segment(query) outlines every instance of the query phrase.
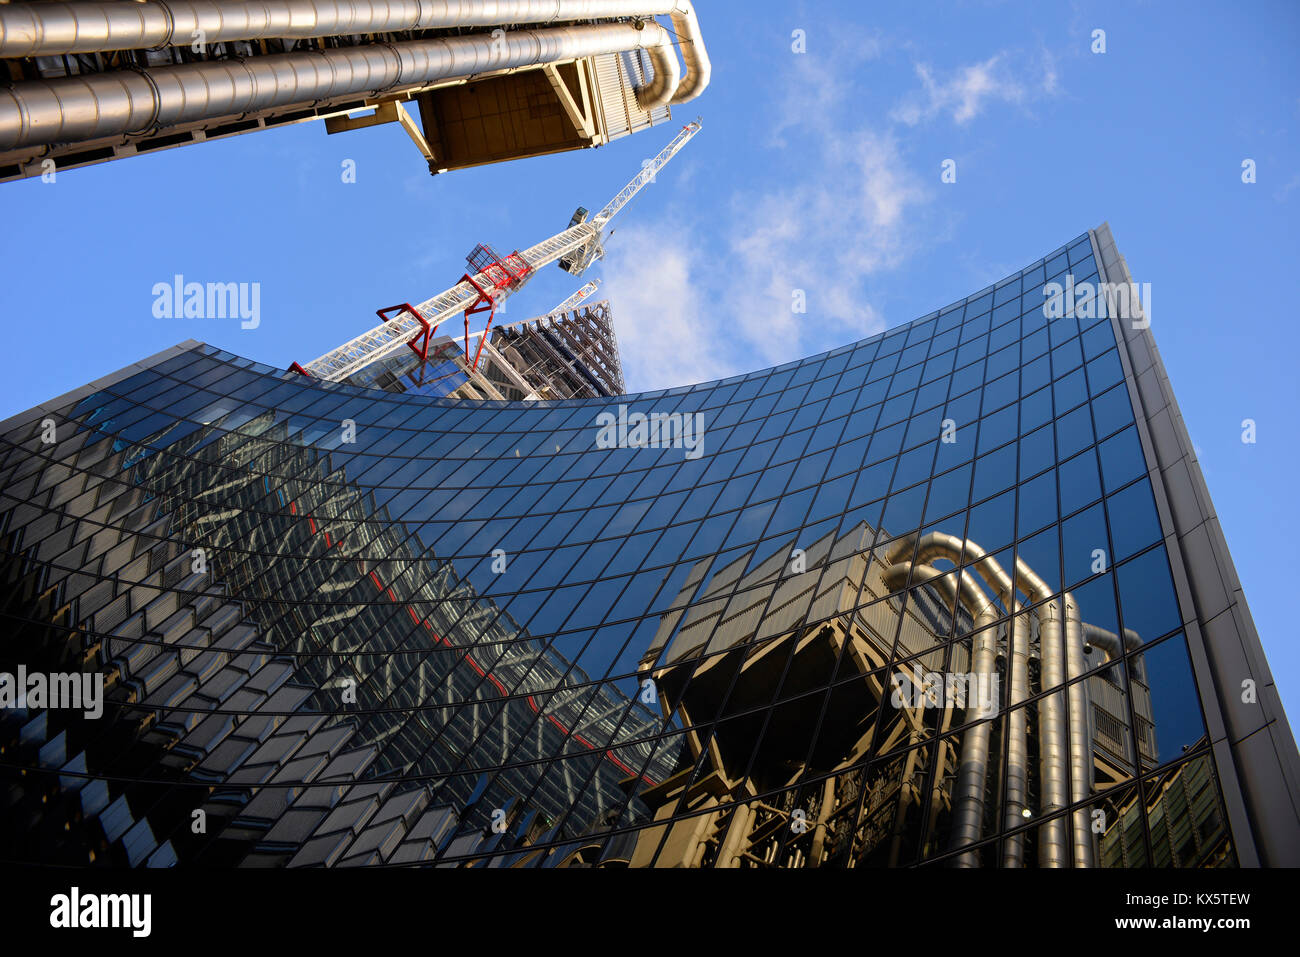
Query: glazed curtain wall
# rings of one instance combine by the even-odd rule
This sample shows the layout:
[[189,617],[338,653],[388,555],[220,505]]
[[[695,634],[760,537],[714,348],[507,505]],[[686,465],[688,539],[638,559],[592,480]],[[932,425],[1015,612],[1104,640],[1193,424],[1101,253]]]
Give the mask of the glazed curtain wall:
[[[535,403],[455,401],[312,382],[202,345],[171,357],[51,413],[56,441],[44,441],[40,419],[5,436],[3,507],[15,556],[37,545],[37,522],[12,517],[100,442],[117,455],[115,470],[93,469],[95,483],[139,488],[167,521],[163,536],[203,555],[278,654],[294,654],[294,679],[314,690],[303,710],[352,727],[381,757],[369,773],[425,788],[479,829],[505,819],[513,846],[538,849],[527,861],[695,865],[1214,865],[1234,862],[1156,511],[1109,317],[1046,315],[1044,284],[1098,281],[1087,235],[1019,273],[935,314],[835,351],[732,379],[615,399]],[[996,679],[991,712],[935,691],[927,676],[980,676]],[[1027,569],[1052,593],[1002,593],[979,577],[985,552],[1004,570]],[[454,842],[433,848],[435,859],[461,862],[487,852]],[[952,536],[958,552],[917,555],[929,535]],[[41,514],[72,515],[80,500],[40,502]],[[608,447],[602,412],[630,424]],[[636,413],[660,423],[660,435],[637,438]],[[1043,624],[1075,608],[1078,632]],[[1053,672],[1077,648],[1084,673]],[[40,559],[70,572],[67,554]]]

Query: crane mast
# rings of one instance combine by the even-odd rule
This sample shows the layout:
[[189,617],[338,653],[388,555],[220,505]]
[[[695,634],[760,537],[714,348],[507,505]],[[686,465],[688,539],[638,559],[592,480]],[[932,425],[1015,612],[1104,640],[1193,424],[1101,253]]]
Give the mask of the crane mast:
[[489,311],[489,315],[501,301],[523,285],[541,267],[564,259],[567,270],[579,276],[605,253],[602,244],[605,227],[702,128],[700,119],[687,124],[655,158],[644,163],[640,172],[596,214],[521,252],[495,261],[471,275],[467,273],[458,284],[415,306],[406,303],[377,311],[387,321],[303,366],[294,363],[290,370],[328,381],[341,381],[368,364],[406,345],[423,357],[438,325],[458,313],[465,313],[468,349],[468,317],[472,312]]

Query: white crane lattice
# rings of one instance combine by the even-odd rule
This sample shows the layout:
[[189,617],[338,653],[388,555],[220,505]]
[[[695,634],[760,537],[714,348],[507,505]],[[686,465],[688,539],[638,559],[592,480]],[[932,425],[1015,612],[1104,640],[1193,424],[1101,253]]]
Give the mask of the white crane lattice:
[[542,267],[564,259],[570,272],[579,275],[604,254],[602,243],[606,226],[703,127],[699,119],[687,124],[654,159],[644,163],[641,171],[599,212],[518,254],[530,269],[518,283],[501,286],[485,270],[443,292],[407,310],[302,367],[295,364],[294,370],[328,381],[340,381],[372,362],[421,337],[444,321],[482,301],[483,290],[492,289],[491,301],[498,303],[517,289]]

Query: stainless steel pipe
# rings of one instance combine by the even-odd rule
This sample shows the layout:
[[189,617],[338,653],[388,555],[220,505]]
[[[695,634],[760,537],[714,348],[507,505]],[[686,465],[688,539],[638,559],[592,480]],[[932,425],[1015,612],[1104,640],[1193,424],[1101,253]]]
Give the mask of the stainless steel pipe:
[[[636,25],[621,23],[508,32],[495,37],[485,34],[250,58],[243,61],[209,61],[136,72],[126,71],[20,83],[0,92],[0,151],[30,146],[83,141],[147,131],[224,116],[236,116],[276,107],[312,104],[347,95],[375,96],[422,86],[434,81],[594,55],[657,47],[672,59],[669,35],[655,22]],[[665,101],[673,91],[660,91]]]
[[0,58],[9,58],[190,45],[200,33],[205,43],[277,38],[292,39],[430,29],[624,18],[647,18],[670,14],[684,46],[704,48],[694,11],[688,0],[246,0],[165,0],[138,2],[49,2],[0,5]]
[[[909,536],[895,543],[886,553],[886,584],[906,581],[909,573],[916,584],[947,574],[926,564],[935,557],[945,557],[959,567],[964,559],[1000,599],[1010,615],[1008,642],[1009,696],[1005,828],[1022,827],[1027,807],[1027,715],[1015,706],[1028,699],[1029,620],[1015,597],[1020,590],[1037,604],[1030,613],[1037,620],[1042,698],[1038,706],[1040,789],[1040,813],[1047,818],[1039,828],[1038,860],[1043,867],[1094,866],[1095,853],[1087,811],[1079,808],[1067,816],[1051,817],[1087,800],[1093,789],[1092,746],[1087,716],[1091,707],[1085,681],[1084,634],[1096,634],[1099,647],[1119,649],[1118,637],[1082,624],[1076,599],[1068,592],[1056,600],[1050,587],[1019,558],[1015,562],[1015,581],[977,544],[943,533],[930,533],[923,537]],[[980,775],[977,806],[973,793],[976,783],[973,769],[968,775],[965,744],[954,802],[953,847],[961,847],[978,840],[981,835],[984,778]],[[1003,865],[1014,867],[1023,864],[1022,836],[1012,834],[1004,844]],[[984,647],[976,640],[974,671],[981,672],[980,653],[997,654],[993,631],[976,624],[976,633],[990,636]],[[967,732],[966,744],[974,744],[976,731],[987,762],[989,723],[979,724]],[[985,595],[987,622],[996,621],[996,610]],[[975,866],[974,855],[961,855],[958,866]],[[1064,691],[1052,691],[1068,684]]]

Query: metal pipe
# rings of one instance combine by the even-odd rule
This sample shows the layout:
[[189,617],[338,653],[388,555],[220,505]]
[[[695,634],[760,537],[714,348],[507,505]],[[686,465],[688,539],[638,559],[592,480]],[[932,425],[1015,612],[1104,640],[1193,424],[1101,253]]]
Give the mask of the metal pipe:
[[498,37],[476,35],[251,58],[243,61],[209,61],[136,72],[126,71],[21,83],[0,92],[0,151],[27,146],[74,142],[147,131],[212,118],[319,101],[352,94],[380,95],[437,81],[516,67],[669,45],[669,33],[652,21],[638,25],[619,23],[510,32]]
[[685,68],[685,78],[677,87],[670,103],[677,104],[687,102],[695,98],[708,86],[711,76],[711,62],[704,44],[695,10],[689,0],[679,0],[671,13],[671,21],[678,36]]
[[689,42],[698,39],[698,25],[690,4],[684,0],[415,0],[203,0],[197,2],[147,0],[143,2],[49,2],[0,5],[0,59],[189,45],[201,35],[206,45],[239,40],[294,39],[464,27],[477,27],[671,15],[679,34],[690,28]]
[[[1009,605],[1012,614],[1008,639],[1008,669],[1010,676],[1007,722],[1008,728],[1004,818],[1004,829],[1008,831],[1023,824],[1028,811],[1027,780],[1027,718],[1025,709],[1019,706],[1028,698],[1029,629],[1027,619],[1022,615],[1020,603],[1012,600]],[[1023,867],[1023,832],[1007,835],[1004,846],[1002,863],[1004,867]]]
[[[910,561],[888,567],[884,574],[885,584],[892,589],[902,587],[910,580],[915,584],[943,583],[946,595],[956,593],[973,620],[972,670],[984,687],[991,687],[996,668],[997,636],[993,625],[999,615],[995,603],[964,571],[942,572],[930,565],[913,565]],[[963,736],[957,779],[953,797],[953,820],[949,841],[951,848],[967,847],[979,841],[982,835],[988,767],[993,718],[980,710],[980,721],[969,728]],[[961,867],[979,867],[978,852],[969,851],[956,858],[955,865]],[[891,551],[895,561],[906,552],[907,545],[898,544]],[[962,552],[958,547],[956,557],[948,556],[956,565]],[[945,543],[949,548],[959,539]],[[936,539],[931,546],[938,548]]]
[[1082,677],[1087,669],[1084,653],[1083,630],[1078,605],[1072,593],[1065,592],[1062,597],[1065,613],[1065,654],[1066,676],[1070,683],[1067,692],[1069,715],[1069,784],[1071,803],[1075,808],[1071,813],[1071,830],[1074,867],[1094,867],[1094,847],[1089,814],[1082,804],[1092,796],[1094,785],[1094,767],[1089,719],[1091,704],[1086,680]]
[[[953,803],[954,807],[950,844],[954,848],[967,846],[978,842],[982,835],[991,737],[994,726],[994,717],[982,713],[980,721],[969,728],[964,736]],[[975,621],[972,669],[980,680],[987,674],[990,688],[996,671],[997,635],[993,624],[997,616],[997,608],[990,602]],[[956,867],[979,867],[979,853],[972,851],[957,857]],[[998,705],[993,704],[994,715]]]
[[1035,609],[1039,627],[1040,689],[1048,694],[1041,698],[1038,707],[1040,786],[1040,814],[1045,818],[1039,829],[1038,852],[1039,866],[1047,868],[1069,867],[1072,859],[1066,818],[1059,816],[1069,804],[1068,771],[1072,730],[1067,732],[1066,713],[1069,706],[1066,694],[1052,689],[1063,687],[1067,676],[1065,642],[1068,628],[1064,621],[1061,602],[1053,598],[1053,590],[1017,556],[1016,563],[1017,583],[1037,605]]
[[[636,91],[636,101],[642,109],[650,111],[669,104],[680,82],[680,70],[677,58],[669,44],[661,43],[647,48],[653,68],[651,80]],[[656,24],[656,29],[663,30]]]
[[1062,644],[1064,630],[1059,601],[1049,601],[1038,607],[1041,690],[1050,693],[1041,698],[1038,708],[1040,779],[1040,814],[1045,818],[1039,832],[1038,850],[1039,866],[1051,868],[1068,867],[1071,859],[1066,823],[1063,818],[1052,816],[1063,812],[1068,805],[1067,766],[1067,733],[1065,725],[1065,703],[1063,691],[1053,691],[1065,683],[1065,666]]
[[[1124,648],[1120,647],[1120,639],[1115,633],[1085,622],[1082,626],[1084,640],[1087,646],[1099,648],[1105,654],[1108,661],[1115,661],[1121,658],[1125,652],[1133,652],[1142,645],[1142,640],[1132,629],[1124,628]],[[1146,683],[1144,664],[1140,656],[1131,659],[1134,676]]]

